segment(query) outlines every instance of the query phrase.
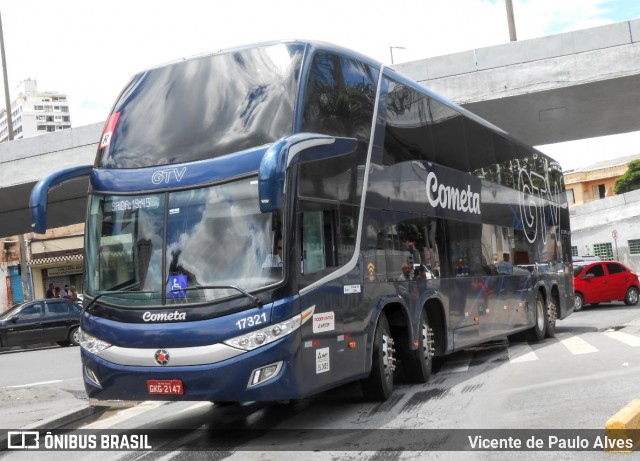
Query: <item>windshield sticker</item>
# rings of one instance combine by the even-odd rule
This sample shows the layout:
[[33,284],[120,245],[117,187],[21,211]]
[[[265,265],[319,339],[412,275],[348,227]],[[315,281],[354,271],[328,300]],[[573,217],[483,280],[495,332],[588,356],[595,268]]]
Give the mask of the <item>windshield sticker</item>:
[[106,210],[111,212],[124,211],[131,211],[140,209],[151,208],[158,208],[160,203],[158,197],[145,197],[141,198],[117,200],[109,202],[104,202],[111,205],[111,210]]
[[318,374],[330,371],[330,353],[329,346],[325,348],[319,349],[316,350],[316,374]]
[[110,115],[105,125],[99,148],[101,150],[109,146],[114,131],[121,113],[117,112]]
[[171,215],[180,213],[180,208],[173,208],[169,210],[169,214]]
[[168,296],[172,298],[186,297],[186,291],[182,290],[187,287],[187,275],[172,275],[169,282],[168,289]]

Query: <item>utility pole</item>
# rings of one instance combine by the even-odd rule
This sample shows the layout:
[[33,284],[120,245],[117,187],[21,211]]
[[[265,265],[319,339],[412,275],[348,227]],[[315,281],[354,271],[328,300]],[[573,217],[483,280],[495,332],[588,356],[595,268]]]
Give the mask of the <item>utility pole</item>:
[[393,65],[394,64],[393,49],[406,49],[405,47],[399,46],[391,46],[389,47],[390,49],[391,65]]
[[[9,92],[5,52],[4,39],[2,24],[1,13],[0,14],[0,50],[4,84],[5,108],[7,120],[8,134],[7,142],[12,141],[13,139],[13,128],[11,104]],[[27,272],[26,255],[26,245],[23,233],[18,236],[20,248],[20,270],[23,289],[23,296],[25,300],[30,300],[29,280]]]
[[508,25],[509,31],[510,41],[517,41],[516,30],[515,26],[514,13],[513,9],[512,0],[505,0],[506,5]]

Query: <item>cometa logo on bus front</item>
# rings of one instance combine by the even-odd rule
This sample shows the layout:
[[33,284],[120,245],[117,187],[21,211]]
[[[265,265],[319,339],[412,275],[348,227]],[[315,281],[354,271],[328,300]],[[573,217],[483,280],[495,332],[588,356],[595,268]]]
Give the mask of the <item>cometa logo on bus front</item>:
[[431,206],[436,207],[469,213],[481,214],[480,207],[480,193],[471,191],[471,185],[468,185],[466,190],[442,184],[439,184],[437,176],[434,172],[430,172],[427,177],[426,188],[428,200]]
[[167,312],[161,313],[152,313],[148,311],[143,313],[142,319],[146,322],[161,322],[163,321],[186,320],[186,313],[176,311],[168,313]]

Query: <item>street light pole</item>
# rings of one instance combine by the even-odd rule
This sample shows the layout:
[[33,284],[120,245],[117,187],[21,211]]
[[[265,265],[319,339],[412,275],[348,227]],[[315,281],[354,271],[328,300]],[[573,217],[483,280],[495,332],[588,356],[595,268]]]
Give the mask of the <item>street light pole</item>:
[[8,84],[7,71],[7,67],[6,63],[4,41],[2,24],[1,13],[0,14],[0,49],[2,65],[4,85],[5,106],[6,110],[7,119],[8,135],[8,141],[13,140],[13,126],[11,114],[11,108]]
[[393,65],[394,64],[393,49],[406,49],[405,47],[399,46],[391,46],[389,47],[390,49],[391,65]]
[[512,0],[505,0],[506,4],[507,15],[508,25],[509,31],[510,41],[517,41],[515,25],[514,14]]
[[[2,22],[1,13],[0,14],[0,51],[4,84],[5,108],[7,121],[8,135],[7,141],[13,141],[13,127],[11,106],[8,83],[7,70]],[[23,296],[25,300],[30,300],[29,289],[29,282],[27,274],[26,253],[26,245],[23,233],[18,236],[20,248],[20,266],[21,280],[23,288]]]

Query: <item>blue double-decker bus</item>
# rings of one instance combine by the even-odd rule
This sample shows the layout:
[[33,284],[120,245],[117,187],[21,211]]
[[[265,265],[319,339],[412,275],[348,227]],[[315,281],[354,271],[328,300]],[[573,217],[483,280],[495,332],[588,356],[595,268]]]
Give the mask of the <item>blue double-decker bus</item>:
[[569,218],[561,167],[549,157],[374,60],[335,46],[316,42],[282,41],[226,50],[149,69],[135,75],[116,101],[100,139],[94,164],[68,169],[42,179],[30,197],[35,232],[46,230],[47,191],[61,183],[86,175],[90,177],[85,235],[85,280],[81,335],[83,375],[88,397],[99,399],[152,400],[268,401],[302,398],[349,382],[360,381],[366,399],[385,400],[392,394],[394,381],[427,382],[435,361],[455,351],[522,332],[535,342],[554,335],[556,322],[573,311]]

